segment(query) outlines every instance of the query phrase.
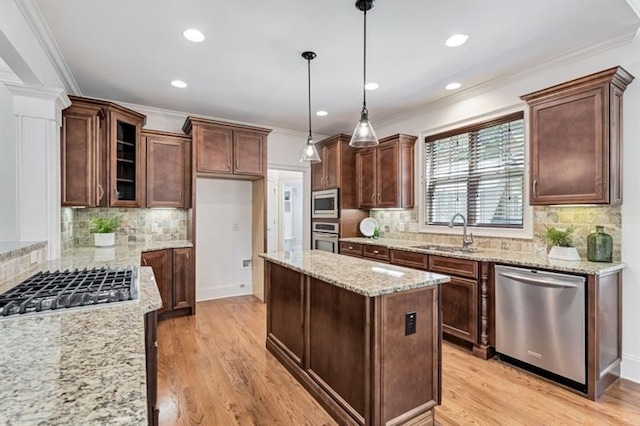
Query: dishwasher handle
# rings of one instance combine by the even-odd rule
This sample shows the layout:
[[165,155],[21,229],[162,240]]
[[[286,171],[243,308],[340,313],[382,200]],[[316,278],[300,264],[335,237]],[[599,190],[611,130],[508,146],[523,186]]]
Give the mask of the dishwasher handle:
[[515,273],[509,273],[500,271],[499,275],[516,280],[531,284],[538,285],[544,285],[553,287],[568,288],[577,288],[577,285],[557,280],[552,279],[532,278],[528,276],[522,275]]

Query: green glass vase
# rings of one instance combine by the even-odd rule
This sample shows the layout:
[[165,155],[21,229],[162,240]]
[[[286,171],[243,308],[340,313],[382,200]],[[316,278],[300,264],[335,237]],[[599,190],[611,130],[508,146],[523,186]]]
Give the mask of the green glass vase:
[[604,226],[596,226],[595,231],[587,236],[587,258],[589,261],[602,262],[612,262],[612,256],[613,244],[611,235],[604,233]]

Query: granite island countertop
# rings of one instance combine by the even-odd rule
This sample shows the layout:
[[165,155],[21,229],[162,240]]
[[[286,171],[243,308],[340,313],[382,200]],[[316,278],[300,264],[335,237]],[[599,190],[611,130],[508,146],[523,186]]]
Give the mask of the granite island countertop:
[[[0,375],[2,382],[0,389],[0,424],[31,425],[51,424],[86,425],[147,425],[146,368],[144,314],[163,306],[151,267],[139,267],[140,301],[104,305],[96,308],[81,308],[0,319]],[[139,265],[141,253],[146,251],[193,246],[189,241],[171,241],[140,245],[115,246],[110,248],[78,247],[63,253],[62,257],[0,284],[0,292],[6,291],[40,270],[44,270]]]
[[502,250],[480,249],[474,252],[463,252],[459,251],[453,252],[419,248],[415,246],[425,246],[431,244],[428,242],[383,238],[376,239],[360,237],[342,238],[339,241],[380,246],[392,249],[440,256],[511,265],[529,267],[574,273],[600,275],[620,270],[626,268],[627,264],[623,262],[593,262],[585,260],[577,261],[565,261],[550,259],[545,255],[532,254]]
[[424,287],[445,283],[451,281],[449,276],[362,259],[340,255],[319,250],[302,250],[298,251],[260,254],[262,258],[273,263],[277,264],[367,297],[372,297]]

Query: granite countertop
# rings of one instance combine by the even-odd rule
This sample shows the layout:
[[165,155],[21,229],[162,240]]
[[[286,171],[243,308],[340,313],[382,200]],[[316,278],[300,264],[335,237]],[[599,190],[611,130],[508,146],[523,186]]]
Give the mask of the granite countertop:
[[0,242],[0,262],[10,257],[15,257],[20,256],[34,250],[42,248],[46,246],[47,242],[45,241],[34,241],[32,242]]
[[266,260],[286,267],[304,274],[368,297],[373,297],[396,292],[445,283],[450,281],[450,277],[444,275],[351,257],[339,255],[319,250],[303,250],[299,251],[259,254]]
[[[122,425],[147,425],[146,367],[144,321],[144,314],[160,308],[162,303],[151,267],[139,267],[140,302],[126,302],[93,308],[78,308],[34,315],[12,317],[0,320],[0,375],[2,382],[0,389],[0,424],[38,425],[43,424]],[[171,241],[144,245],[115,246],[110,248],[78,247],[65,252],[60,259],[45,263],[38,269],[47,270],[93,267],[111,267],[139,265],[141,252],[168,248],[191,247],[192,243],[185,241]],[[0,285],[0,292],[6,291],[37,271],[32,270]]]
[[540,255],[502,250],[479,249],[475,252],[454,252],[416,248],[416,246],[425,246],[431,243],[418,241],[384,238],[376,239],[357,237],[355,238],[341,238],[340,241],[381,246],[398,250],[456,258],[537,268],[574,273],[600,275],[620,270],[626,268],[627,264],[623,262],[614,262],[606,263],[585,261],[565,261],[550,259],[545,255]]

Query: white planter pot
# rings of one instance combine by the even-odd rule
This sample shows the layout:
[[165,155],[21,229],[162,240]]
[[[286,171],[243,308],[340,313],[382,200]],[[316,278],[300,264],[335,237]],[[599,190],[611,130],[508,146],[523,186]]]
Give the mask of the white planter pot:
[[550,250],[548,254],[548,258],[569,261],[580,261],[580,257],[576,248],[574,247],[567,247],[553,246]]
[[107,247],[114,246],[115,244],[115,233],[103,233],[101,234],[98,233],[94,234],[94,245],[97,247]]

